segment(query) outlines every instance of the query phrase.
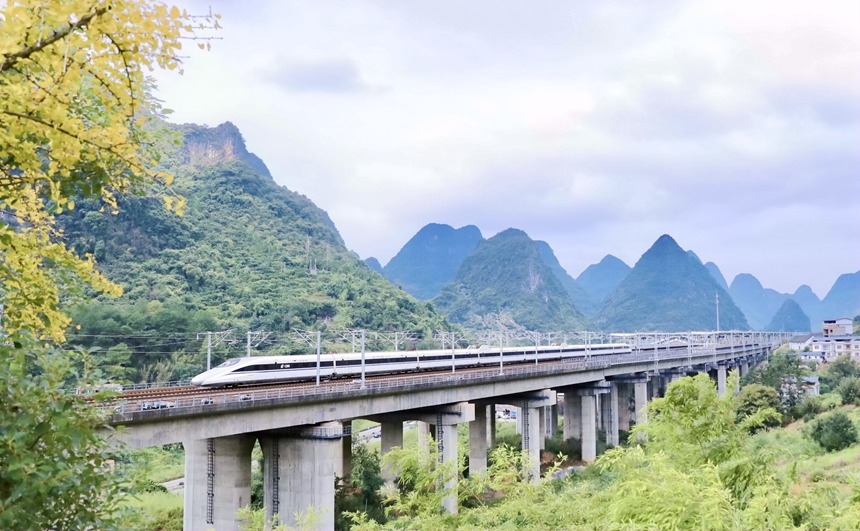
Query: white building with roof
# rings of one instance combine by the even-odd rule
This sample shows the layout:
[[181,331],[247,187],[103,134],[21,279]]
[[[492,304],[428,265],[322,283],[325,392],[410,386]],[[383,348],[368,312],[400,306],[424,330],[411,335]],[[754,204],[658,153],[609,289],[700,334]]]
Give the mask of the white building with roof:
[[841,318],[824,320],[823,327],[823,336],[828,337],[851,335],[853,332],[853,320],[849,318],[843,317]]
[[825,361],[830,361],[835,359],[841,355],[849,355],[855,360],[860,361],[860,336],[844,335],[838,336],[817,336],[812,338],[810,345],[810,351],[813,353],[819,353]]

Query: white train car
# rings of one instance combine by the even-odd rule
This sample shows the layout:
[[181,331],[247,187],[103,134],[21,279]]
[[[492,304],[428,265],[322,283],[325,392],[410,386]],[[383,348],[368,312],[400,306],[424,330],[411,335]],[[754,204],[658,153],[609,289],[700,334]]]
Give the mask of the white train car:
[[597,344],[593,345],[575,345],[495,348],[486,346],[466,349],[393,352],[365,352],[363,363],[360,353],[324,354],[319,357],[319,369],[317,355],[268,356],[233,358],[212,369],[198,375],[191,380],[192,385],[207,387],[218,387],[291,381],[314,380],[319,370],[319,377],[326,379],[367,375],[388,374],[457,368],[512,364],[541,361],[561,360],[630,353],[632,348],[624,344]]

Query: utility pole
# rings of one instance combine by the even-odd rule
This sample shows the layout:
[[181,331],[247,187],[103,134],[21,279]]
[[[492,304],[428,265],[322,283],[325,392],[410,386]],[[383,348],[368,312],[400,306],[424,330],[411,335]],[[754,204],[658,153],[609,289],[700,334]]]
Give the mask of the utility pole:
[[[271,332],[264,331],[260,330],[260,331],[247,331],[246,353],[247,357],[251,357],[251,349],[256,347],[263,343],[271,334]],[[255,342],[252,347],[252,342]]]
[[716,331],[719,332],[720,330],[719,309],[719,292],[716,292],[715,296],[716,306]]
[[320,378],[321,356],[321,331],[317,331],[316,340],[316,353],[317,357],[316,370],[316,385],[319,386],[320,384]]
[[365,331],[361,329],[361,390],[365,389]]
[[[230,344],[236,342],[232,337],[233,329],[224,331],[216,332],[209,331],[202,333],[198,333],[195,337],[199,340],[203,334],[205,334],[207,341],[207,371],[211,369],[211,360],[212,348],[217,346],[222,342]],[[213,343],[213,333],[216,336]]]

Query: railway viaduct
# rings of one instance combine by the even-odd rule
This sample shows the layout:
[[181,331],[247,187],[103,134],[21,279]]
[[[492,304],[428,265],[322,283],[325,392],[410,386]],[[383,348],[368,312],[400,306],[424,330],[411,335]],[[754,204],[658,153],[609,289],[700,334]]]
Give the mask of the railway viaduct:
[[[484,473],[495,434],[495,403],[517,407],[523,449],[529,453],[529,476],[539,479],[540,452],[546,437],[556,432],[559,420],[557,398],[563,395],[563,438],[581,440],[583,461],[595,460],[598,433],[604,432],[608,446],[619,444],[619,431],[629,431],[631,424],[645,422],[647,400],[662,393],[671,381],[686,375],[707,371],[716,379],[719,393],[726,393],[727,371],[737,369],[743,376],[750,366],[765,358],[781,340],[778,334],[738,332],[681,337],[660,333],[636,338],[631,354],[587,357],[573,361],[530,363],[497,367],[371,378],[257,388],[218,390],[171,400],[169,409],[144,409],[130,400],[111,419],[117,428],[112,437],[131,448],[182,442],[186,453],[184,531],[239,531],[235,511],[251,502],[251,450],[258,439],[264,452],[264,504],[268,517],[276,514],[288,525],[295,525],[296,514],[312,508],[320,518],[318,530],[333,529],[335,478],[349,475],[351,450],[351,419],[371,419],[381,423],[381,452],[402,445],[404,421],[419,421],[419,440],[435,440],[440,461],[457,463],[458,424],[468,423],[470,475]],[[445,510],[457,511],[456,477],[445,485],[448,494],[443,503]],[[382,470],[386,480],[393,481],[396,471]]]

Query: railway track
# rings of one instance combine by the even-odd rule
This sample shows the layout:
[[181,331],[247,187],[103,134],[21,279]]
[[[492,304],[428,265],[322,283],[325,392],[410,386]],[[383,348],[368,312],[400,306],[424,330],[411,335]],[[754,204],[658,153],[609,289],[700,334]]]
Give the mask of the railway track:
[[[301,395],[303,391],[324,391],[328,388],[333,390],[360,382],[360,377],[350,376],[333,379],[323,379],[318,386],[315,381],[284,382],[217,388],[207,388],[189,385],[128,390],[106,400],[99,405],[106,409],[113,409],[116,413],[185,407],[197,405],[203,406],[215,404],[250,401],[284,393]],[[448,368],[415,372],[366,376],[365,381],[368,386],[375,386],[389,382],[397,382],[405,385],[411,380],[422,380],[430,376],[442,376],[453,373]],[[459,367],[455,374],[461,376],[479,374],[498,374],[498,367]],[[536,366],[533,362],[511,363],[508,367],[523,366]],[[539,364],[550,363],[546,361]]]

